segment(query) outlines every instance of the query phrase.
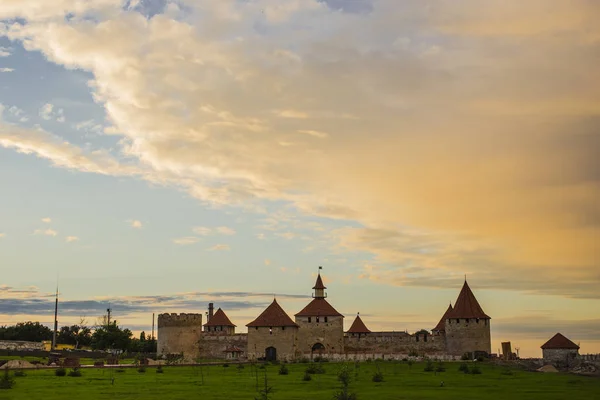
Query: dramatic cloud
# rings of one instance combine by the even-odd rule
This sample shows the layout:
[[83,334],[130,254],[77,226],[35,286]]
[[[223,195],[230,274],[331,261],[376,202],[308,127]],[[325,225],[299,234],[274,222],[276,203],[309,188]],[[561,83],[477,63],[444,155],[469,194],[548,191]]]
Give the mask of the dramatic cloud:
[[[0,4],[0,18],[12,19],[0,33],[66,68],[89,71],[94,99],[104,107],[112,128],[106,133],[118,137],[118,152],[88,152],[44,132],[0,125],[0,145],[48,159],[57,167],[120,176],[133,176],[158,184],[174,186],[207,203],[218,206],[232,205],[263,212],[265,204],[284,204],[304,214],[348,221],[354,227],[333,232],[334,251],[373,253],[374,259],[363,266],[362,278],[384,283],[439,287],[468,271],[481,286],[597,299],[600,220],[600,165],[596,149],[600,147],[600,82],[597,78],[600,5],[592,1],[529,1],[522,4],[496,0],[483,3],[472,0],[462,2],[377,0],[350,7],[339,1],[182,1],[149,19],[135,10],[122,10],[119,0],[62,0],[55,2],[8,0]],[[279,234],[293,237],[297,232],[278,229]]]

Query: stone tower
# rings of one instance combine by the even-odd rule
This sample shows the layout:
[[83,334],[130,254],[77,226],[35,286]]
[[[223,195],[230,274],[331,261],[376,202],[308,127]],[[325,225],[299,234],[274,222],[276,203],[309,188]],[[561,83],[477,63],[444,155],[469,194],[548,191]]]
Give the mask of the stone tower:
[[248,359],[264,359],[268,361],[285,360],[290,360],[296,358],[297,348],[298,325],[294,322],[274,299],[272,303],[253,321],[246,325],[248,328]]
[[186,359],[194,359],[198,357],[199,353],[198,342],[200,338],[202,330],[202,314],[186,314],[167,313],[158,315],[158,325],[157,354],[159,357],[169,354],[178,354],[182,353]]
[[326,299],[325,287],[319,271],[319,273],[314,287],[313,300],[303,309],[295,315],[295,322],[300,327],[298,335],[298,350],[305,356],[309,357],[334,353],[343,353],[344,349],[343,315],[336,310]]
[[357,315],[354,321],[351,326],[347,332],[348,336],[353,338],[357,338],[360,340],[361,337],[367,336],[371,332],[366,326],[360,317],[359,313],[357,313]]
[[491,343],[490,322],[491,318],[483,311],[465,279],[462,289],[455,303],[454,308],[445,315],[445,333],[447,353],[452,355],[461,356],[466,353],[482,352],[491,353]]

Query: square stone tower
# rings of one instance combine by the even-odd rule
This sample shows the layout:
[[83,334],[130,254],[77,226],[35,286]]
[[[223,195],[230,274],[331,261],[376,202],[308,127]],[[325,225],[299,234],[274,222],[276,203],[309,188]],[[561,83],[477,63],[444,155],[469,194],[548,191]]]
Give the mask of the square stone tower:
[[490,323],[491,319],[482,309],[465,279],[463,287],[458,297],[452,310],[448,310],[445,316],[445,333],[447,353],[452,355],[461,356],[466,353],[483,352],[491,354],[491,334]]

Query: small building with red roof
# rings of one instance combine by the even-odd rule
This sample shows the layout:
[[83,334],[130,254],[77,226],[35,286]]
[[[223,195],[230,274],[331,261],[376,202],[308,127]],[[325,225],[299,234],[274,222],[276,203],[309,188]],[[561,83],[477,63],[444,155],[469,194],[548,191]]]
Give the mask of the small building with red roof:
[[354,338],[355,337],[359,339],[363,336],[367,335],[372,332],[367,328],[367,327],[361,318],[359,313],[357,313],[357,315],[351,326],[347,332],[349,336]]
[[278,303],[275,298],[272,303],[254,320],[246,325],[248,328],[248,348],[247,353],[249,359],[255,359],[271,361],[282,360],[291,360],[295,358],[297,354],[298,326],[288,315]]
[[299,325],[298,342],[298,350],[305,356],[312,357],[316,355],[320,355],[336,353],[343,353],[344,349],[344,339],[343,324],[344,316],[333,307],[326,299],[327,295],[325,291],[326,288],[321,277],[319,267],[319,272],[314,287],[313,300],[295,315],[295,322]]
[[578,357],[580,347],[569,339],[560,333],[556,333],[554,336],[541,346],[544,361],[556,364],[561,364],[567,367],[572,360]]
[[209,319],[207,323],[203,325],[204,329],[204,332],[215,332],[220,334],[231,335],[235,334],[235,329],[236,325],[234,325],[225,313],[220,307]]
[[483,310],[465,279],[465,281],[453,308],[447,310],[444,316],[445,322],[445,331],[446,349],[448,354],[460,356],[464,354],[468,353],[474,356],[479,353],[491,354],[491,339],[490,318]]

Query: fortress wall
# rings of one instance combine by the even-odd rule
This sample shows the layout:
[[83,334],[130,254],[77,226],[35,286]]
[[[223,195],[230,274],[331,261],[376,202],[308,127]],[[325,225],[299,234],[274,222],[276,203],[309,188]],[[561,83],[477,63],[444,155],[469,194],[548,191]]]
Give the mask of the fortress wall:
[[198,343],[199,352],[201,358],[212,359],[223,359],[227,358],[226,349],[233,346],[237,347],[244,352],[239,357],[246,357],[248,348],[248,334],[221,335],[204,332],[200,337]]
[[167,354],[176,354],[183,353],[185,358],[192,360],[199,356],[199,350],[198,343],[202,330],[202,314],[188,314],[184,313],[180,314],[172,313],[170,314],[159,314],[158,319],[157,344],[157,354],[159,357]]
[[446,345],[444,336],[437,336],[427,335],[426,340],[424,334],[413,335],[403,332],[375,332],[359,337],[345,336],[344,342],[345,353],[349,355],[371,354],[375,353],[380,354],[390,354],[407,355],[411,354],[439,356],[446,353]]
[[313,346],[318,343],[324,344],[325,349],[322,354],[343,353],[344,344],[343,317],[339,316],[329,317],[326,323],[324,317],[320,317],[320,322],[317,323],[315,317],[311,317],[311,322],[308,322],[308,317],[297,317],[295,321],[300,327],[298,333],[298,349],[302,354],[310,356]]
[[285,330],[280,327],[273,327],[271,332],[269,327],[249,327],[247,337],[247,355],[249,360],[265,357],[265,350],[269,347],[275,347],[277,351],[277,360],[291,360],[296,358],[298,354],[297,348],[298,340],[298,328],[294,327],[285,327]]
[[460,356],[467,352],[484,351],[491,354],[491,345],[490,320],[482,319],[478,322],[474,319],[460,319],[457,323],[457,319],[448,319],[445,327],[446,335],[447,350],[448,354],[456,355]]

